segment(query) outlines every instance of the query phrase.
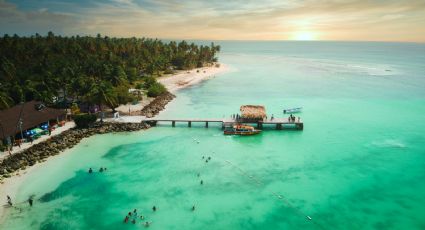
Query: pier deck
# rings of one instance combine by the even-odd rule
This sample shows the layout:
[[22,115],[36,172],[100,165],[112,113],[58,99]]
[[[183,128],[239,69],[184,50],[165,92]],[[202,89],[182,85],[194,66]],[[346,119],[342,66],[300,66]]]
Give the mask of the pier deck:
[[253,122],[238,120],[230,118],[226,118],[218,119],[220,118],[202,119],[197,118],[193,119],[164,119],[148,118],[141,121],[143,121],[154,126],[159,122],[171,122],[172,126],[175,127],[176,122],[183,123],[187,123],[188,127],[192,127],[192,123],[205,123],[205,127],[208,127],[209,123],[221,123],[223,128],[227,126],[231,126],[235,124],[257,124],[257,129],[263,129],[263,125],[275,125],[278,130],[286,129],[290,129],[303,130],[303,121],[296,119],[295,122],[289,121],[288,118],[274,118],[273,120],[269,119],[262,120]]

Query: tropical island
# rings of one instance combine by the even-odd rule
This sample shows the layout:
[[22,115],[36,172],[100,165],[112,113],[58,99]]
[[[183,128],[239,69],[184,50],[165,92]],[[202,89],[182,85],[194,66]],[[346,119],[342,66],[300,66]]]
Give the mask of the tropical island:
[[[177,42],[173,41],[165,42],[157,39],[141,38],[112,38],[98,34],[96,37],[84,36],[62,37],[49,32],[46,36],[38,35],[24,37],[4,35],[0,40],[0,103],[0,115],[1,134],[0,151],[3,151],[0,169],[1,173],[0,181],[7,177],[13,172],[31,165],[78,143],[78,140],[69,144],[50,146],[51,139],[41,137],[58,128],[53,134],[62,134],[55,139],[69,137],[79,139],[99,133],[146,129],[150,125],[129,123],[122,121],[120,125],[104,126],[99,130],[99,124],[83,136],[75,137],[75,133],[67,131],[74,126],[64,123],[73,119],[79,128],[93,127],[95,121],[114,116],[119,112],[123,115],[152,117],[164,109],[165,105],[175,97],[172,93],[177,90],[204,80],[223,70],[223,66],[218,63],[217,54],[220,50],[220,46],[213,43],[209,46],[190,44],[185,41]],[[19,161],[23,156],[27,156],[25,162]],[[34,148],[40,150],[38,154],[33,152]],[[34,141],[41,144],[32,146]],[[48,140],[47,145],[43,140]]]
[[217,60],[216,54],[220,51],[220,46],[212,44],[208,46],[200,46],[182,41],[178,43],[174,41],[166,42],[157,39],[137,38],[111,38],[107,36],[85,37],[76,36],[68,37],[56,36],[50,31],[47,36],[36,35],[28,37],[10,36],[6,34],[0,38],[0,109],[5,109],[24,101],[39,100],[51,105],[66,107],[75,102],[83,102],[92,105],[103,104],[113,109],[120,105],[137,99],[128,93],[129,88],[145,90],[147,95],[151,97],[156,97],[166,92],[165,87],[154,78],[166,74],[172,74],[179,70],[188,70],[213,65]]
[[206,230],[307,229],[425,229],[425,184],[424,123],[425,103],[425,4],[418,0],[395,1],[193,1],[94,0],[86,1],[47,0],[42,1],[0,0],[0,229],[15,230],[38,229],[165,229]]

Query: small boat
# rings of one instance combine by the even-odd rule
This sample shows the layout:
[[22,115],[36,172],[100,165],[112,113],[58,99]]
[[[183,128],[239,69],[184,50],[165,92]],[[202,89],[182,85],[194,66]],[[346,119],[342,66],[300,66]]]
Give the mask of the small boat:
[[224,131],[224,134],[227,135],[240,135],[244,136],[247,135],[253,135],[258,134],[262,131],[260,130],[256,130],[254,127],[246,125],[235,125],[232,127],[226,127]]
[[293,113],[297,113],[301,112],[302,108],[303,107],[297,107],[299,108],[284,109],[283,112],[284,114]]

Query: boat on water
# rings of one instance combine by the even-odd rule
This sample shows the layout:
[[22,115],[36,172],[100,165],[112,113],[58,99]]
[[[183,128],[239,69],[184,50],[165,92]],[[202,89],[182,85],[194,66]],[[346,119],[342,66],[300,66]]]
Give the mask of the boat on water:
[[298,113],[302,111],[302,107],[300,107],[296,108],[284,109],[283,112],[284,114],[293,113]]
[[235,126],[225,128],[224,133],[226,135],[243,135],[241,136],[249,135],[253,135],[258,134],[262,131],[260,130],[258,130],[251,126],[245,125],[233,125]]

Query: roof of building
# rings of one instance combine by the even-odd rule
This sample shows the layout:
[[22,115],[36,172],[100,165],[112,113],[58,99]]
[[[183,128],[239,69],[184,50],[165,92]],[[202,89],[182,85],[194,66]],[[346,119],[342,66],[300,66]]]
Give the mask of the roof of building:
[[240,108],[242,118],[255,119],[261,119],[266,117],[266,114],[265,107],[260,105],[242,105]]
[[19,117],[21,117],[22,123],[22,130],[26,130],[39,125],[40,124],[56,118],[66,114],[65,110],[61,109],[50,108],[45,106],[40,102],[35,101],[31,101],[21,104],[19,104],[11,108],[4,110],[0,111],[0,139],[9,136],[13,136],[20,131],[19,126]]

